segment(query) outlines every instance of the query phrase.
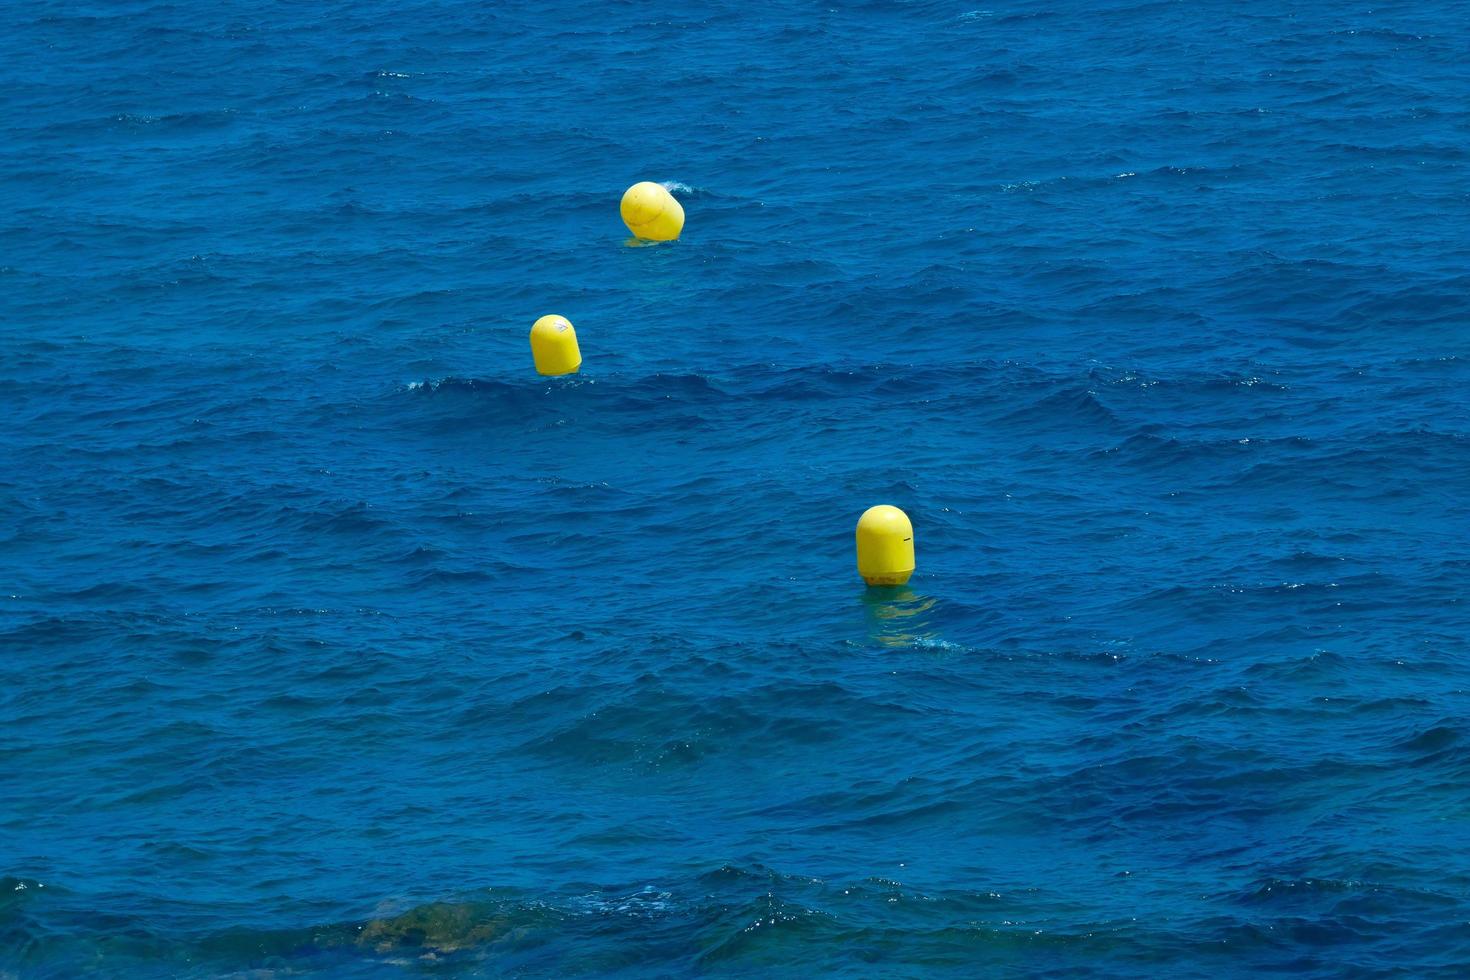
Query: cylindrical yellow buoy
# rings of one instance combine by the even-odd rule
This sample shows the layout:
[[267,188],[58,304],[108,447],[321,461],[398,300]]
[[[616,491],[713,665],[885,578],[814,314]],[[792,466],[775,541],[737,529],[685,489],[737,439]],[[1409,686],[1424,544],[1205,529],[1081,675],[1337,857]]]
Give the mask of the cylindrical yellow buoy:
[[857,565],[860,574],[869,586],[907,584],[915,567],[915,557],[912,525],[907,515],[899,508],[889,505],[877,505],[866,510],[859,519],[856,530]]
[[633,185],[625,193],[621,201],[621,216],[630,231],[639,238],[656,241],[669,241],[679,238],[685,219],[683,208],[665,187],[657,183],[645,181]]
[[564,317],[556,315],[546,315],[535,321],[530,333],[530,340],[536,371],[542,375],[559,376],[577,372],[582,361],[576,334],[572,324]]

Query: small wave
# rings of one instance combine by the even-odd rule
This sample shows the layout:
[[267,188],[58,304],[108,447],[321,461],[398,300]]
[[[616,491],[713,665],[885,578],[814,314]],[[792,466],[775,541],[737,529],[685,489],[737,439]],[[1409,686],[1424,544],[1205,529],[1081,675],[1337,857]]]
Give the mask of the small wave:
[[10,876],[0,876],[0,895],[23,892],[42,889],[46,887],[44,883],[34,879],[27,879]]
[[1075,386],[1051,392],[1029,405],[1017,409],[1007,414],[1004,418],[1018,421],[1023,420],[1032,425],[1055,425],[1068,429],[1079,425],[1094,426],[1112,429],[1118,426],[1119,420],[1100,400],[1095,391],[1079,386]]
[[1442,722],[1415,735],[1393,747],[1397,750],[1417,757],[1409,764],[1420,765],[1443,760],[1461,761],[1464,757],[1464,753],[1455,749],[1465,738],[1464,730],[1446,722]]
[[1381,914],[1391,909],[1398,913],[1416,908],[1424,912],[1449,908],[1456,903],[1450,895],[1428,889],[1405,887],[1381,881],[1354,878],[1277,876],[1265,879],[1233,896],[1234,901],[1245,906],[1281,906],[1283,911],[1317,909],[1331,915]]

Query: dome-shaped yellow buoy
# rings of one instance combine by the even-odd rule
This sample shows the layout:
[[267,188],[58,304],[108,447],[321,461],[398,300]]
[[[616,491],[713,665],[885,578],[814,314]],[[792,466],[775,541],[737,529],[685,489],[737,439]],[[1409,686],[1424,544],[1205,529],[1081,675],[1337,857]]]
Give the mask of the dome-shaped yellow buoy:
[[858,571],[869,586],[906,585],[915,567],[915,556],[912,525],[907,515],[899,508],[889,505],[877,505],[866,510],[859,519],[856,530],[856,548]]
[[549,376],[559,376],[577,372],[582,361],[576,334],[572,324],[564,317],[556,315],[546,315],[535,321],[530,333],[530,341],[535,367],[538,373]]
[[678,239],[684,225],[685,215],[682,207],[666,187],[657,183],[645,181],[632,185],[623,196],[620,207],[622,219],[629,229],[638,238],[655,241],[668,241]]

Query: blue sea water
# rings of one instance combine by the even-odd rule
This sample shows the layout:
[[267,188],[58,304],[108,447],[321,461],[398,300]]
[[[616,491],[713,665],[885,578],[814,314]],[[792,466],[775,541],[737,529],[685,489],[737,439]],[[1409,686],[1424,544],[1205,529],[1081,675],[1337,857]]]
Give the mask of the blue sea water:
[[[1470,4],[1032,0],[812,3],[32,1],[0,6],[0,385],[0,976],[994,976],[998,977],[1465,976],[1470,966]],[[899,504],[914,518],[919,568],[908,588],[866,591],[852,567],[855,518],[873,503]],[[632,248],[616,204],[638,179],[667,181],[689,214],[681,241]],[[568,380],[533,374],[526,333],[547,312],[576,324],[586,363]]]

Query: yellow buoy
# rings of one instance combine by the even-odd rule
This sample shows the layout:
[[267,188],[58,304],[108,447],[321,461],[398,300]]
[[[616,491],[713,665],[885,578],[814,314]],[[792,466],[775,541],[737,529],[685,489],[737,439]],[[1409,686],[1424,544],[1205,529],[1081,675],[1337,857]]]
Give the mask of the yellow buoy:
[[899,508],[889,505],[877,505],[866,510],[859,519],[856,530],[857,565],[860,574],[869,586],[907,584],[915,567],[915,557],[912,525],[907,515]]
[[685,218],[683,208],[665,187],[657,183],[645,181],[633,185],[624,194],[620,207],[622,219],[633,234],[642,239],[657,241],[677,240],[682,230]]
[[530,340],[536,371],[542,375],[559,376],[577,372],[582,361],[576,334],[572,324],[564,317],[556,315],[546,315],[535,321],[530,333]]

